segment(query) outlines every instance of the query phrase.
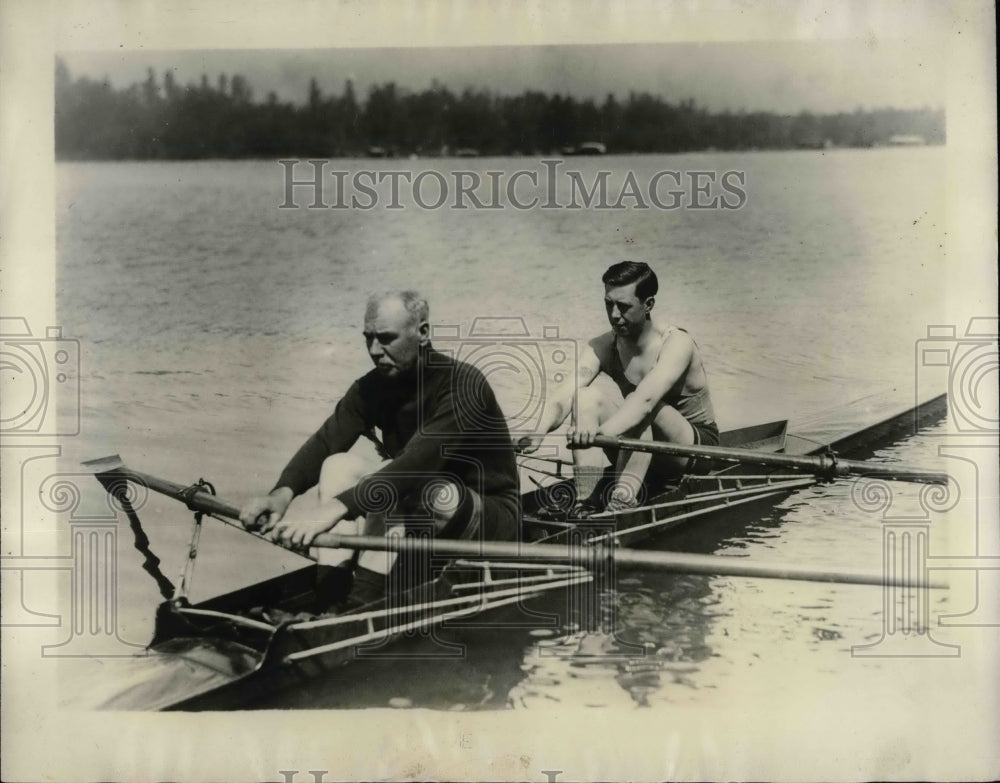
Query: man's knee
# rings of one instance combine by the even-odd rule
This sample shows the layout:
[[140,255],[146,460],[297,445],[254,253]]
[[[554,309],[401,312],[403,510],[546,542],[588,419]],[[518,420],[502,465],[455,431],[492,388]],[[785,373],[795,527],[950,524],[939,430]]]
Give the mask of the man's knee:
[[432,485],[427,491],[426,506],[436,518],[446,522],[452,520],[470,500],[474,501],[475,491],[451,481],[443,481]]
[[588,386],[578,390],[574,402],[574,408],[577,416],[595,416],[599,418],[606,417],[609,409],[609,403],[606,396],[601,389],[592,386]]
[[350,453],[338,453],[328,456],[324,461],[322,467],[322,471],[336,471],[341,473],[363,474],[370,469],[367,460],[357,455]]
[[482,500],[475,491],[450,481],[445,481],[431,486],[428,490],[425,504],[433,516],[439,533],[449,536],[460,536],[463,532],[482,512]]
[[375,468],[365,459],[352,453],[337,453],[327,457],[322,464],[319,482],[320,495],[325,498],[334,495],[355,484],[362,478],[372,472]]
[[677,409],[670,405],[661,402],[659,406],[655,411],[652,423],[653,436],[654,440],[675,443],[681,445],[690,445],[694,443],[695,439],[693,426]]

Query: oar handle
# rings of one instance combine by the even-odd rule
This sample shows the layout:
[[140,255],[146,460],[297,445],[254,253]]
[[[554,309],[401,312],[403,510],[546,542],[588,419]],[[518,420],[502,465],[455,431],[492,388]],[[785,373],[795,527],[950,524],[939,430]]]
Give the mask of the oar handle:
[[805,455],[801,456],[737,448],[697,445],[688,445],[603,435],[595,435],[593,445],[603,448],[616,448],[651,453],[693,457],[725,462],[754,464],[762,466],[800,469],[829,478],[853,475],[869,475],[895,479],[947,485],[949,478],[947,473],[903,465],[842,459],[833,454]]

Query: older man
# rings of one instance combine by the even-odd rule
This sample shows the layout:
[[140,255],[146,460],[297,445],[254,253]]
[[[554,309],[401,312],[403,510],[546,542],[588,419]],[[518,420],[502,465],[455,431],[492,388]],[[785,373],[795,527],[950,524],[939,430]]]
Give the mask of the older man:
[[[540,429],[548,432],[559,426],[573,409],[576,424],[568,432],[569,443],[577,448],[574,455],[578,502],[572,513],[580,517],[599,510],[626,510],[638,501],[645,483],[657,483],[695,467],[684,457],[658,456],[632,451],[610,452],[606,455],[612,463],[611,480],[597,484],[602,456],[592,447],[595,435],[640,437],[682,444],[718,445],[719,433],[709,392],[707,378],[698,346],[686,331],[652,314],[659,283],[653,270],[643,262],[624,261],[611,266],[603,275],[605,307],[611,330],[591,340],[580,354],[577,375],[548,398]],[[620,398],[592,383],[603,372],[620,391]],[[536,449],[540,437],[521,438],[518,445],[527,452]]]
[[[432,525],[437,536],[510,540],[517,537],[520,511],[516,462],[504,416],[484,376],[476,369],[431,348],[428,303],[413,291],[375,295],[367,303],[363,334],[374,369],[354,382],[332,414],[295,454],[268,495],[250,500],[240,512],[243,525],[269,533],[277,542],[308,547],[316,537],[343,522],[338,531],[372,534],[416,520]],[[384,462],[374,464],[350,449],[363,436],[374,441]],[[393,557],[374,553],[361,558],[361,565],[377,572],[390,567]]]

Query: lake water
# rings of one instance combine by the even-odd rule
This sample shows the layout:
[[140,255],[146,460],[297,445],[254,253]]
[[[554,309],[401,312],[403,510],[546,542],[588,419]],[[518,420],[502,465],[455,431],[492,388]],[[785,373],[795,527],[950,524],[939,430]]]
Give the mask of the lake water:
[[[929,324],[954,323],[955,287],[977,285],[951,273],[945,252],[944,149],[925,148],[603,157],[566,161],[589,182],[605,168],[619,188],[628,170],[643,184],[660,171],[745,171],[746,204],[739,210],[457,209],[283,209],[283,170],[275,161],[59,164],[57,172],[58,316],[65,333],[81,344],[81,434],[65,447],[66,464],[118,451],[134,468],[185,483],[204,476],[235,504],[269,487],[294,450],[323,421],[352,380],[369,367],[359,329],[366,295],[373,290],[409,285],[427,293],[433,323],[466,336],[474,324],[517,326],[568,346],[605,328],[600,275],[612,261],[646,259],[661,277],[656,307],[692,333],[702,350],[722,428],[788,417],[792,431],[825,432],[854,423],[838,414],[860,400],[879,399],[900,409],[913,402],[915,344]],[[461,663],[369,662],[266,706],[383,707],[392,699],[442,710],[642,705],[656,711],[682,703],[717,704],[760,697],[781,700],[788,685],[821,697],[831,689],[885,692],[886,661],[853,659],[850,648],[877,639],[884,624],[879,588],[641,573],[622,575],[616,638],[574,632],[497,634],[475,643]],[[882,532],[878,516],[858,510],[845,483],[798,491],[777,506],[747,512],[741,531],[716,538],[709,549],[829,567],[881,568]],[[192,598],[232,588],[292,564],[296,558],[209,522],[203,535]],[[145,644],[159,595],[127,533],[122,535],[119,619],[122,639]],[[185,557],[189,514],[167,501],[150,498],[142,516],[177,522],[150,534],[165,573],[175,579]],[[332,161],[328,168],[451,172],[540,170],[537,160]],[[605,650],[624,642],[645,646],[644,663],[577,666],[552,650]],[[922,434],[886,452],[908,462],[936,465],[934,434]],[[506,411],[526,405],[524,374],[492,375]],[[123,678],[136,662],[118,661],[104,668],[103,683]],[[64,680],[69,700],[79,697],[75,661]]]

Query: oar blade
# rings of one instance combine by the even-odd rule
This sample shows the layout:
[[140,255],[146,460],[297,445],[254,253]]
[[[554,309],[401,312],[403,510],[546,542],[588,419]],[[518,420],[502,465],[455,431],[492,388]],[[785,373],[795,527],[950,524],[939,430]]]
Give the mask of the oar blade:
[[125,464],[119,454],[115,454],[84,461],[81,464],[85,470],[95,475],[111,472],[125,467]]

